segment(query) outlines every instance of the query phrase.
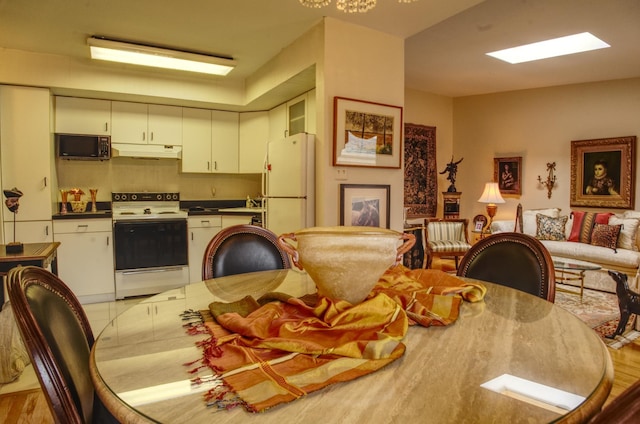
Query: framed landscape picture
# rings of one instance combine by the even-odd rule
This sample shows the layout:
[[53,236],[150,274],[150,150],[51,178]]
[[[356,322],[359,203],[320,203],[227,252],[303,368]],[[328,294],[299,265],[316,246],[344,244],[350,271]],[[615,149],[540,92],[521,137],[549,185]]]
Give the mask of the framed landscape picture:
[[402,107],[338,97],[334,97],[334,145],[333,166],[351,166],[389,168],[400,168],[401,164],[402,144]]
[[636,136],[586,140],[576,140],[571,142],[571,206],[634,209],[635,153]]
[[340,225],[353,226],[366,226],[390,228],[390,185],[340,184]]
[[498,184],[501,194],[506,194],[521,195],[522,193],[521,185],[522,171],[522,157],[505,157],[501,158],[494,158],[494,181],[498,182]]

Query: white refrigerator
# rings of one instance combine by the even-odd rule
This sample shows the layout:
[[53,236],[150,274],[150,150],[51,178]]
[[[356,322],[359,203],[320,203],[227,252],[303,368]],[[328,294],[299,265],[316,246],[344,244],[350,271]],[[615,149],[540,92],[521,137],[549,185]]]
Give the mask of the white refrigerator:
[[277,235],[293,232],[303,228],[315,226],[315,135],[311,134],[301,133],[280,140],[268,142],[263,181],[263,195],[265,203],[266,214],[263,225]]

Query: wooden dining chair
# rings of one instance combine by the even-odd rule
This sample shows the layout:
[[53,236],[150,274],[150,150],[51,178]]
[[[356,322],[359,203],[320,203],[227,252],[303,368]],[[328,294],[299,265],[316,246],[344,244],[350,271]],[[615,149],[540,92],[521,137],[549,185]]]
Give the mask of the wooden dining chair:
[[463,257],[458,268],[457,275],[491,282],[507,286],[538,296],[551,302],[555,301],[555,273],[552,260],[548,251],[540,241],[533,237],[525,234],[512,232],[504,232],[491,235],[478,241]]
[[225,276],[251,272],[292,268],[288,254],[279,247],[276,234],[265,228],[258,226],[245,224],[228,227],[217,233],[208,244],[204,253],[202,268],[202,276],[203,280]]
[[95,393],[89,370],[90,352],[94,342],[94,337],[86,315],[77,298],[65,283],[56,276],[43,268],[32,266],[23,267],[19,266],[9,272],[7,278],[7,290],[17,324],[51,411],[57,423],[117,423],[114,417],[109,413]]

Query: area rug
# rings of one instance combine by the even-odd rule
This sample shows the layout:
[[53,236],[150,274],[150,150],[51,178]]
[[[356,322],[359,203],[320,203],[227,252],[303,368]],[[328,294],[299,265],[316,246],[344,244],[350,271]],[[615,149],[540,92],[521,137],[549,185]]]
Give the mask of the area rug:
[[[561,291],[556,291],[556,296],[555,303],[567,310],[583,321],[597,333],[606,345],[612,348],[618,349],[627,344],[640,337],[640,332],[635,330],[635,315],[632,315],[623,334],[613,339],[605,337],[614,333],[619,321],[619,310],[617,298],[616,294],[593,290],[585,289],[582,303],[579,296]],[[557,284],[557,288],[567,289],[576,292],[577,288],[570,286],[561,284]]]

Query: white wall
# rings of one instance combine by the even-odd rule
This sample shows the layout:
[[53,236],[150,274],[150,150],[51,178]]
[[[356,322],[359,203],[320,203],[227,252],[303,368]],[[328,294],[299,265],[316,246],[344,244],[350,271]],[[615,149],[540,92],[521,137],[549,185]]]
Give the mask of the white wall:
[[[525,209],[532,208],[560,207],[567,214],[570,210],[571,140],[578,140],[640,135],[640,78],[518,91],[453,99],[453,152],[456,158],[461,156],[465,158],[458,168],[456,187],[462,192],[461,215],[470,218],[479,213],[485,213],[485,206],[477,202],[485,182],[493,179],[493,158],[498,157],[522,156],[522,196],[506,198],[507,203],[499,206],[495,219],[514,219],[517,204],[521,202]],[[556,161],[557,186],[552,192],[551,200],[547,198],[547,190],[538,183],[537,177],[546,178],[546,163]],[[635,197],[637,210],[640,190],[636,171]],[[637,166],[638,148],[636,146],[636,159],[633,164]]]
[[332,167],[333,149],[333,98],[337,96],[397,106],[404,106],[404,41],[400,38],[326,17],[324,32],[324,55],[318,64],[320,76],[317,88],[318,116],[324,119],[318,122],[318,136],[319,168],[317,174],[317,194],[320,204],[317,210],[317,225],[337,225],[339,221],[339,206],[340,184],[391,184],[391,198],[390,213],[392,229],[401,230],[403,219],[403,170],[355,167],[339,167],[347,171],[347,180],[336,180],[336,167]]
[[448,97],[432,94],[410,89],[405,89],[405,122],[409,123],[436,127],[436,164],[438,172],[438,187],[437,212],[436,216],[443,217],[443,202],[442,191],[446,191],[450,183],[446,180],[447,174],[439,174],[451,159],[453,147],[453,99]]

